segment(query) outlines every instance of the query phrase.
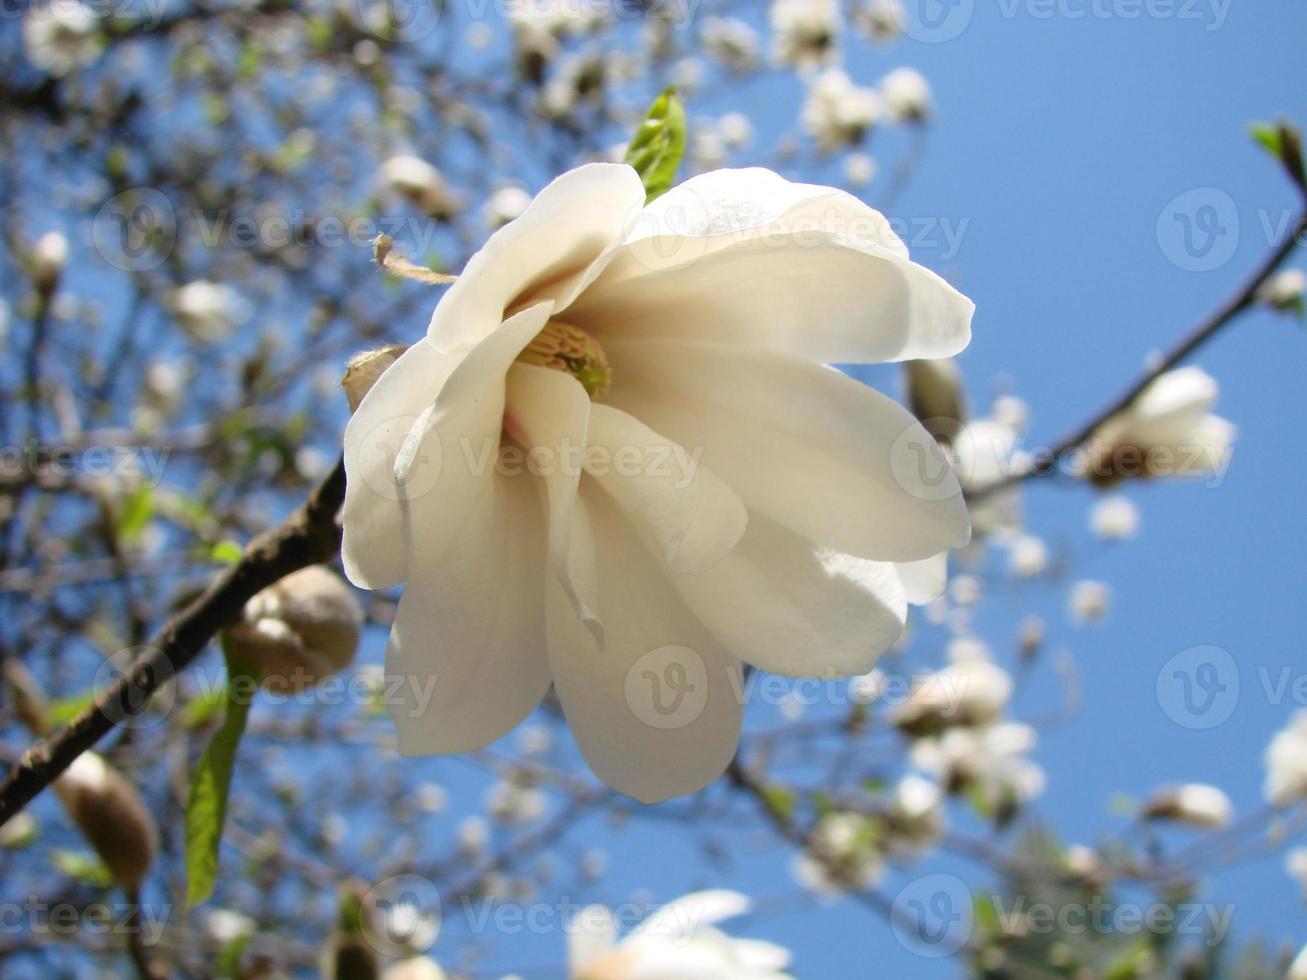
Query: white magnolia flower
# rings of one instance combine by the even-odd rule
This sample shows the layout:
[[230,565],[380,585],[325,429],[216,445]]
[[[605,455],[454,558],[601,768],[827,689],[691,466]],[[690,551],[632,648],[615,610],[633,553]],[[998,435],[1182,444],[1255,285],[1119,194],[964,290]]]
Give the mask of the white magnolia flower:
[[839,44],[840,18],[837,0],[773,0],[770,10],[770,21],[773,34],[773,58],[780,65],[802,68],[809,68],[829,64],[837,57]]
[[935,738],[916,740],[910,754],[914,765],[935,776],[952,791],[972,790],[993,810],[1028,802],[1042,793],[1045,783],[1043,769],[1025,757],[1036,746],[1035,730],[1026,725],[1010,721],[972,728],[951,728]]
[[737,18],[709,17],[704,22],[700,37],[704,52],[726,70],[735,74],[747,74],[756,70],[760,63],[760,42],[757,32],[746,22]]
[[854,151],[845,156],[843,168],[845,181],[852,187],[859,188],[869,185],[875,178],[877,171],[877,162],[871,155],[861,151]]
[[855,11],[855,25],[875,41],[885,41],[894,37],[901,31],[906,19],[901,0],[865,0]]
[[1291,310],[1302,304],[1304,293],[1307,289],[1307,272],[1297,268],[1291,268],[1278,273],[1264,284],[1259,292],[1259,298],[1273,308],[1279,310]]
[[195,280],[181,287],[174,292],[171,299],[171,307],[179,323],[187,330],[202,340],[215,341],[226,337],[244,317],[246,311],[239,295],[232,287],[207,280]]
[[1039,576],[1047,570],[1050,558],[1048,548],[1043,540],[1033,535],[1023,534],[1016,537],[1011,541],[1009,551],[1009,566],[1013,573],[1021,577],[1029,578]]
[[1286,980],[1307,980],[1307,947],[1304,947],[1298,954],[1291,963],[1286,975]]
[[1285,866],[1286,872],[1297,881],[1305,898],[1307,898],[1307,847],[1300,846],[1291,849],[1286,853]]
[[750,902],[744,895],[719,889],[689,894],[659,909],[625,938],[619,938],[618,924],[610,910],[600,905],[587,906],[574,917],[569,928],[569,977],[573,980],[686,980],[697,977],[719,980],[786,980],[790,952],[766,941],[732,938],[714,927],[721,922],[749,912]]
[[1012,680],[1005,670],[985,659],[974,658],[960,660],[917,681],[905,701],[892,712],[891,720],[897,727],[914,734],[931,734],[949,726],[970,726],[986,724],[999,719],[1012,693]]
[[904,67],[893,70],[881,79],[880,88],[890,118],[896,121],[924,121],[931,115],[933,104],[933,98],[929,84],[923,75],[915,69]]
[[1069,608],[1073,621],[1080,624],[1099,621],[1105,617],[1110,607],[1111,593],[1110,587],[1106,583],[1092,580],[1083,580],[1074,584],[1071,590],[1069,601]]
[[345,432],[344,560],[351,581],[374,590],[406,582],[387,651],[387,672],[407,680],[390,704],[404,754],[464,752],[498,739],[533,711],[552,682],[582,751],[601,779],[647,802],[697,790],[721,774],[739,735],[741,660],[786,675],[863,674],[901,634],[908,600],[924,601],[944,585],[944,551],[968,540],[967,516],[957,484],[931,436],[898,404],[822,364],[947,355],[968,341],[971,302],[913,262],[879,215],[843,191],[787,182],[765,170],[721,171],[696,177],[643,208],[644,188],[629,166],[593,163],[558,178],[519,219],[494,234],[439,303],[428,331],[368,391]]
[[458,214],[460,202],[436,167],[427,161],[413,155],[398,155],[388,159],[380,166],[380,180],[392,191],[410,201],[430,217],[446,219]]
[[1199,828],[1216,829],[1228,825],[1233,816],[1233,806],[1227,794],[1217,787],[1205,784],[1186,784],[1180,786],[1166,787],[1155,792],[1144,804],[1140,815],[1145,819],[1172,821]]
[[796,881],[811,891],[828,898],[834,898],[851,889],[865,889],[875,886],[885,875],[885,859],[879,846],[876,826],[865,816],[856,813],[836,811],[822,816],[813,830],[808,848],[797,853],[792,862],[792,872]]
[[59,78],[79,68],[92,64],[103,50],[103,40],[98,33],[99,17],[95,10],[78,0],[51,0],[47,3],[34,4],[28,11],[23,24],[23,41],[27,59],[33,66]]
[[883,113],[881,96],[872,88],[856,85],[845,72],[838,69],[830,69],[817,76],[809,86],[801,117],[805,128],[823,150],[832,151],[842,146],[858,144]]
[[1128,408],[1118,413],[1101,425],[1091,440],[1087,477],[1099,486],[1110,486],[1127,477],[1192,476],[1218,471],[1224,463],[1236,430],[1231,423],[1210,412],[1220,391],[1217,381],[1197,367],[1186,367],[1168,371],[1158,377]]
[[1129,498],[1119,495],[1112,495],[1102,499],[1095,504],[1091,513],[1091,527],[1095,535],[1106,540],[1117,540],[1131,538],[1137,533],[1140,519],[1137,507]]
[[1265,763],[1267,771],[1264,794],[1273,805],[1284,806],[1307,797],[1307,710],[1298,710],[1287,727],[1274,736],[1265,752]]

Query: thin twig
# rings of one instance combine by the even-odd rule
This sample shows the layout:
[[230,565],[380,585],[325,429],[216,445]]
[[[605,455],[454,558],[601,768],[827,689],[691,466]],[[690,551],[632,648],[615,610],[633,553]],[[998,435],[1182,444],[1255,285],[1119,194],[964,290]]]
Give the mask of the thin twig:
[[1020,468],[998,480],[969,492],[968,499],[974,501],[1030,478],[1046,476],[1055,472],[1060,461],[1089,441],[1102,425],[1115,415],[1131,406],[1158,377],[1186,359],[1256,303],[1261,289],[1289,257],[1307,235],[1307,210],[1295,220],[1287,236],[1224,304],[1200,322],[1144,374],[1079,428]]
[[62,730],[28,749],[0,784],[0,826],[55,780],[76,758],[114,728],[116,719],[140,711],[158,687],[187,666],[219,630],[237,619],[248,599],[295,570],[333,558],[340,550],[340,531],[335,519],[344,497],[345,477],[342,459],[299,509],[284,522],[252,540],[239,561],[213,581],[207,590],[166,623],[137,661]]

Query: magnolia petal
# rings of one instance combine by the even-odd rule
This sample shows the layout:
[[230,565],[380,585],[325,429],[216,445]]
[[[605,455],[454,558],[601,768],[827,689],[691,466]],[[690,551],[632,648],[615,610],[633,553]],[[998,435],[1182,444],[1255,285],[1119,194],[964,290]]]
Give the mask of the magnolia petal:
[[925,605],[942,595],[947,585],[948,552],[942,552],[937,555],[919,561],[898,563],[896,568],[908,602],[914,605]]
[[572,976],[583,972],[587,967],[601,960],[616,947],[618,938],[618,925],[612,911],[602,904],[592,904],[580,910],[571,920],[568,931],[568,963]]
[[765,169],[719,170],[691,179],[653,203],[594,284],[578,299],[571,318],[596,334],[652,335],[767,346],[816,360],[859,363],[950,356],[967,344],[974,305],[938,276],[909,260],[907,248],[882,215],[848,193],[815,185],[792,183]]
[[394,460],[413,424],[433,400],[462,358],[442,353],[426,341],[418,341],[379,377],[347,423],[343,442],[346,473],[346,493],[343,508],[342,560],[347,577],[357,586],[368,589],[386,589],[403,581],[408,575],[399,490],[393,479]]
[[893,565],[831,552],[761,514],[753,514],[739,546],[720,563],[695,577],[672,579],[683,600],[724,646],[755,667],[786,676],[825,677],[865,674],[901,635],[907,617],[904,591]]
[[724,889],[712,889],[687,894],[661,907],[652,913],[631,933],[631,937],[654,936],[673,941],[691,939],[700,929],[746,914],[751,907],[751,900],[741,893]]
[[749,515],[737,495],[682,447],[655,432],[626,413],[606,405],[595,405],[592,410],[589,443],[603,452],[590,458],[586,469],[613,498],[651,545],[661,554],[673,573],[694,575],[716,564],[735,546],[744,532]]
[[959,484],[937,443],[915,418],[896,402],[835,370],[775,352],[686,342],[619,340],[605,344],[618,383],[609,395],[610,401],[693,452],[703,449],[703,464],[727,482],[748,507],[833,550],[879,561],[916,561],[965,544],[971,532]]
[[600,271],[639,218],[646,192],[633,168],[620,164],[587,164],[560,175],[539,193],[521,216],[495,232],[471,260],[439,303],[429,324],[428,335],[441,350],[452,350],[475,343],[497,328],[507,311],[550,300],[560,312]]
[[605,644],[601,650],[559,585],[549,575],[546,612],[549,658],[555,685],[569,725],[590,767],[607,785],[648,804],[695,792],[722,774],[738,744],[742,713],[743,676],[738,660],[722,649],[680,601],[656,562],[606,495],[583,480],[572,524],[573,570],[583,589],[595,589],[597,611],[604,624]]
[[425,548],[429,522],[441,515],[421,510],[416,517],[410,557],[412,572],[398,608],[386,655],[387,707],[398,730],[400,752],[405,755],[460,753],[485,746],[514,728],[540,703],[551,681],[544,641],[545,620],[539,572],[544,563],[544,526],[539,499],[529,478],[491,473],[444,555]]
[[587,445],[587,431],[590,424],[591,402],[585,390],[576,379],[561,371],[521,363],[513,365],[508,374],[507,410],[504,415],[505,429],[536,459],[531,470],[542,478],[548,504],[548,554],[553,573],[582,618],[602,644],[602,627],[592,607],[592,598],[580,594],[571,572],[569,544],[572,512],[582,471],[581,456]]
[[601,276],[574,304],[568,319],[604,340],[611,336],[686,339],[750,347],[760,346],[823,362],[869,363],[956,355],[969,341],[973,303],[933,272],[874,244],[856,247],[832,233],[814,232],[780,239],[756,239],[736,243],[680,266],[622,279]]
[[442,555],[462,527],[467,513],[482,493],[497,464],[506,398],[506,375],[516,356],[547,322],[553,305],[545,302],[516,314],[462,357],[433,402],[412,425],[394,459],[393,484],[398,495],[404,540],[413,540],[419,509],[427,512],[421,544],[426,553]]
[[[882,214],[846,192],[826,186],[792,182],[765,168],[719,169],[687,180],[649,205],[625,244],[631,247],[642,241],[658,244],[657,250],[648,252],[649,259],[661,254],[675,261],[675,239],[712,239],[714,244],[698,248],[711,248],[724,241],[737,241],[746,236],[764,234],[775,237],[820,230],[836,232],[852,240],[875,244],[907,258],[908,249]],[[696,247],[686,242],[684,248]]]

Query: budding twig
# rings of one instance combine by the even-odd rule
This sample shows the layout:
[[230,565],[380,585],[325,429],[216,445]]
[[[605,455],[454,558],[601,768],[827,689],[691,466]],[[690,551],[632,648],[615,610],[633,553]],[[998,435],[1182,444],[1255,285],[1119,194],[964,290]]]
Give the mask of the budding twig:
[[968,493],[968,499],[974,501],[1030,478],[1046,476],[1054,472],[1059,461],[1090,440],[1098,429],[1113,416],[1130,407],[1160,375],[1175,367],[1255,304],[1262,287],[1283,265],[1307,235],[1307,210],[1298,216],[1286,236],[1226,302],[1200,322],[1146,372],[1078,429],[1064,438],[1026,467]]
[[344,498],[345,476],[343,458],[296,512],[279,525],[256,537],[246,548],[240,560],[216,578],[205,591],[165,624],[134,664],[64,728],[28,749],[0,784],[0,826],[50,784],[83,752],[89,749],[115,726],[115,717],[139,711],[160,686],[195,659],[220,629],[236,621],[249,598],[295,570],[332,559],[339,552],[341,533],[335,518]]
[[434,285],[450,284],[457,280],[458,276],[439,273],[424,267],[416,265],[394,251],[395,243],[389,235],[381,234],[374,241],[374,261],[386,271],[392,275]]

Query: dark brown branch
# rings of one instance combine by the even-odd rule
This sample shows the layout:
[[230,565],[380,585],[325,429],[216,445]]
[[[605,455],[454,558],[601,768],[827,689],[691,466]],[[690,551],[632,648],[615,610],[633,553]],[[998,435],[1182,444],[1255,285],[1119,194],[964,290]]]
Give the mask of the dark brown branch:
[[1062,459],[1089,441],[1097,430],[1114,415],[1130,407],[1160,375],[1180,364],[1256,303],[1261,289],[1279,269],[1307,235],[1307,212],[1303,212],[1295,221],[1287,236],[1224,304],[1200,322],[1154,365],[1118,396],[1078,429],[1065,437],[1025,467],[995,482],[970,492],[967,498],[975,500],[1030,478],[1051,475]]
[[194,660],[218,631],[236,620],[250,597],[295,570],[333,558],[340,550],[340,531],[335,519],[344,497],[345,481],[342,459],[302,506],[284,522],[253,539],[238,562],[215,579],[205,591],[165,624],[136,662],[62,730],[29,748],[0,784],[0,826],[55,780],[79,755],[105,736],[124,715],[138,713],[161,684],[165,683]]

